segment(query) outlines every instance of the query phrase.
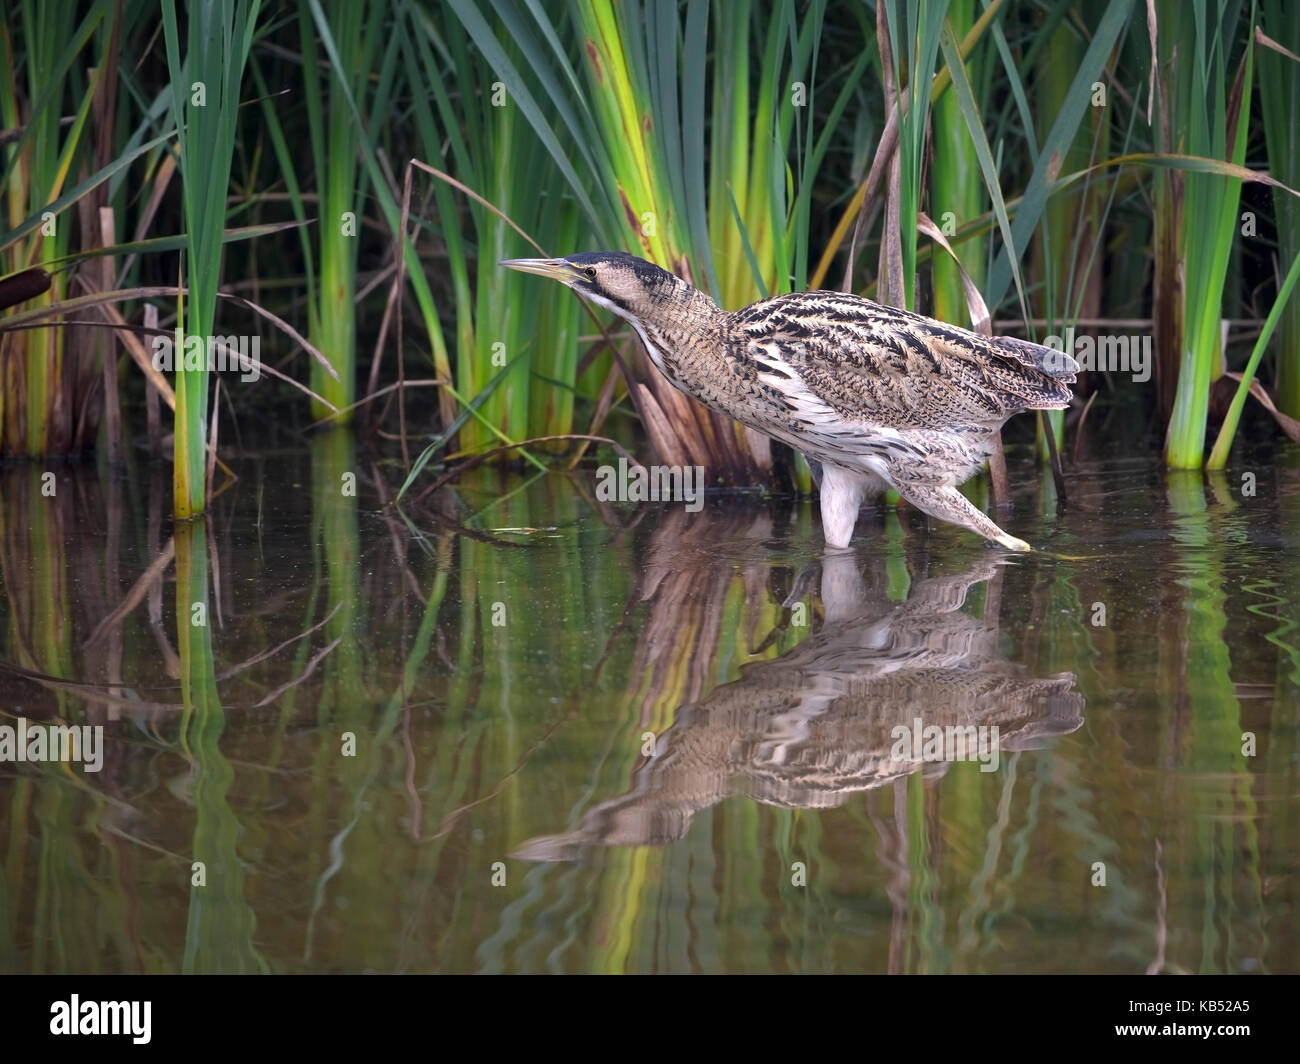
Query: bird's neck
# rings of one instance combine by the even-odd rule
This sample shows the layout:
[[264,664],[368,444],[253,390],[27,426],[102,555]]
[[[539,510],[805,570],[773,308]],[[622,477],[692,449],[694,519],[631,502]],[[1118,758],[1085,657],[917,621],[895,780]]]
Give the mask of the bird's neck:
[[728,315],[705,293],[682,281],[674,297],[660,300],[630,320],[640,335],[652,360],[660,370],[679,388],[697,394],[697,381],[717,372],[715,362],[719,359]]

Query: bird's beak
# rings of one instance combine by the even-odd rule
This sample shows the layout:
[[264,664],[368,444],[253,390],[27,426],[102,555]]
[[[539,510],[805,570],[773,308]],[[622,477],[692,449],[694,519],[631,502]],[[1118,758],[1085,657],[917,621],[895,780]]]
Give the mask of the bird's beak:
[[585,278],[582,271],[564,259],[542,259],[518,259],[501,261],[499,265],[519,271],[547,277],[568,285]]

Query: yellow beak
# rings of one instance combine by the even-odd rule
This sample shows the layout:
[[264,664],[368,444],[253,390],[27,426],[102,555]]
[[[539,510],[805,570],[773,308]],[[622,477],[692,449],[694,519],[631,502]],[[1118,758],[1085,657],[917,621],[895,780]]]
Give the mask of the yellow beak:
[[577,281],[585,279],[585,276],[579,268],[561,258],[555,259],[542,259],[518,259],[501,261],[499,265],[512,269],[553,279],[570,286]]

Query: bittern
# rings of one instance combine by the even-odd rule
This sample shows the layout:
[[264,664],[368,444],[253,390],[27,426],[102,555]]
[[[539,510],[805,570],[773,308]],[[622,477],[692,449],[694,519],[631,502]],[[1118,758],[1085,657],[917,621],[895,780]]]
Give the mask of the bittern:
[[862,501],[889,487],[926,514],[964,527],[1013,551],[1031,550],[1029,543],[1008,534],[963,496],[957,486],[978,471],[993,450],[1002,424],[1022,410],[1066,408],[1078,365],[1066,353],[1014,338],[992,338],[849,294],[827,291],[792,293],[763,300],[731,313],[720,309],[708,295],[656,265],[624,252],[591,252],[555,259],[509,259],[501,265],[554,279],[632,323],[656,367],[681,391],[821,463],[820,503],[825,540],[833,548],[848,547]]

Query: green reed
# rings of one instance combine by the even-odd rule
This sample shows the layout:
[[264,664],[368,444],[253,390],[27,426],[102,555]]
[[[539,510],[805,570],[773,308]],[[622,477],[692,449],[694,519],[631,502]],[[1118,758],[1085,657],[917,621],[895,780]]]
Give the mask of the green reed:
[[[1258,96],[1268,154],[1269,170],[1273,177],[1292,188],[1300,188],[1300,139],[1294,135],[1295,116],[1300,113],[1300,80],[1295,59],[1269,48],[1261,48],[1257,54]],[[1300,418],[1300,299],[1286,299],[1282,320],[1274,397],[1282,412]],[[1294,54],[1300,54],[1300,6],[1276,0],[1262,0],[1262,30]],[[1274,190],[1279,267],[1300,255],[1300,202],[1280,190]]]
[[[19,138],[0,147],[0,171],[5,187],[3,217],[10,231],[0,243],[0,276],[61,259],[71,246],[72,216],[53,209],[83,160],[92,105],[102,87],[100,75],[86,76],[79,62],[95,61],[84,54],[97,27],[111,16],[112,4],[95,3],[78,19],[76,5],[24,1],[0,29],[0,53],[6,60],[0,79],[0,120],[7,129],[22,129]],[[0,451],[36,457],[82,449],[91,441],[98,418],[80,419],[96,380],[94,361],[66,351],[63,329],[37,329],[0,338]],[[55,271],[49,289],[26,304],[24,309],[47,307],[59,302],[66,292],[67,276]],[[16,58],[12,24],[21,30],[22,54]],[[65,105],[75,100],[72,124],[64,124]],[[13,239],[20,227],[28,229],[24,238]],[[97,61],[102,75],[103,56]]]
[[[625,331],[610,332],[563,292],[497,267],[500,258],[543,253],[625,247],[686,275],[728,307],[839,278],[859,212],[876,208],[887,186],[866,187],[872,161],[898,151],[899,189],[881,230],[856,234],[854,286],[869,294],[870,266],[896,251],[902,302],[959,322],[969,311],[954,262],[917,235],[924,212],[944,231],[994,317],[1039,312],[1053,326],[1114,311],[1110,288],[1146,292],[1128,312],[1156,318],[1157,349],[1175,352],[1159,369],[1155,418],[1169,422],[1168,462],[1200,465],[1211,383],[1242,356],[1218,349],[1221,319],[1252,314],[1238,216],[1248,148],[1264,143],[1274,178],[1293,188],[1300,179],[1288,124],[1300,82],[1295,61],[1252,38],[1255,24],[1294,51],[1300,31],[1286,4],[1221,0],[1157,5],[1156,100],[1147,101],[1151,59],[1145,8],[1130,0],[1083,8],[1063,0],[883,4],[880,33],[871,14],[782,0],[525,3],[451,0],[445,14],[409,0],[360,7],[331,0],[300,0],[284,19],[263,19],[254,0],[202,0],[180,14],[174,0],[72,7],[24,2],[0,33],[5,231],[0,237],[0,282],[31,264],[53,269],[52,290],[0,316],[0,450],[37,456],[89,445],[121,346],[66,345],[56,308],[87,310],[81,282],[110,276],[93,263],[105,182],[119,236],[110,272],[139,278],[143,252],[171,250],[183,230],[187,295],[172,323],[202,337],[213,331],[219,288],[248,289],[304,330],[329,364],[312,363],[313,416],[347,420],[363,373],[377,389],[400,368],[434,390],[401,400],[409,432],[434,434],[421,460],[579,430],[646,437],[669,460],[705,462],[720,480],[768,484],[773,457],[768,443],[679,396],[644,362]],[[202,512],[211,400],[207,370],[181,366],[175,375],[177,514]],[[1252,364],[1283,410],[1300,410],[1300,299],[1281,299],[1276,361],[1266,348]],[[301,226],[296,237],[263,228],[221,268],[236,215],[280,202]],[[389,285],[359,286],[359,269],[388,270],[399,252],[423,335],[396,334],[408,305],[388,304]],[[1298,252],[1295,196],[1273,188],[1279,286]],[[398,232],[403,185],[412,158],[437,171],[412,169],[411,237]],[[1151,148],[1113,156],[1111,141],[1154,127]],[[169,114],[179,123],[180,195],[165,147]],[[895,65],[893,100],[882,98],[880,34]],[[140,388],[133,368],[122,379],[128,419]],[[245,193],[226,209],[235,164]],[[508,452],[533,462],[553,443]],[[929,88],[898,117],[904,90]],[[163,27],[150,52],[150,18],[158,10]],[[897,148],[881,138],[893,115]],[[1116,381],[1116,399],[1143,394]],[[385,343],[365,350],[383,320]]]
[[[932,116],[934,154],[930,169],[930,202],[933,221],[947,234],[956,235],[956,226],[964,226],[988,210],[988,197],[980,179],[978,157],[963,120],[955,93],[947,91],[934,102]],[[931,259],[933,315],[942,320],[959,323],[964,321],[969,311],[957,264],[944,254]],[[961,263],[978,288],[982,286],[986,273],[987,237],[978,237],[964,244]],[[948,16],[955,33],[963,37],[972,29],[976,15],[975,0],[951,0]],[[970,78],[983,96],[988,63],[981,52],[967,57],[966,64]]]
[[915,285],[917,268],[918,216],[921,205],[923,166],[930,115],[930,94],[919,90],[909,93],[909,104],[904,111],[902,102],[905,86],[928,86],[934,74],[948,2],[929,4],[920,9],[911,4],[901,6],[893,0],[887,4],[890,51],[892,55],[894,99],[888,103],[900,111],[897,154],[898,199],[896,204],[891,203],[887,224],[893,232],[893,239],[885,246],[897,248],[902,290],[894,291],[894,281],[889,284],[889,301],[908,309],[916,309]]
[[[254,65],[266,126],[295,217],[302,222],[315,212],[315,247],[307,230],[302,230],[309,339],[329,360],[334,372],[313,361],[310,387],[342,413],[334,417],[337,422],[349,421],[357,389],[357,262],[366,210],[366,172],[359,157],[365,142],[348,100],[365,109],[364,126],[382,125],[387,119],[398,87],[398,69],[393,61],[400,36],[393,28],[394,13],[386,3],[364,4],[299,0],[296,23],[301,60],[299,71],[305,113],[280,110],[281,101],[272,97],[257,61]],[[304,159],[291,140],[302,136],[304,123],[310,151]],[[313,401],[313,415],[320,419],[334,413],[324,403]],[[306,198],[314,190],[314,205]]]
[[[188,299],[178,301],[177,334],[206,338],[213,332],[226,218],[226,201],[235,147],[242,77],[254,35],[261,0],[197,0],[188,7],[186,50],[183,57],[175,1],[165,0],[162,9],[173,115],[177,126],[187,248],[186,263]],[[195,368],[184,362],[178,350],[175,389],[174,512],[182,519],[202,514],[206,508],[209,375],[206,363]]]
[[516,224],[554,254],[569,253],[578,239],[578,204],[560,193],[564,183],[554,161],[536,137],[514,95],[511,71],[525,61],[506,33],[501,48],[479,59],[465,27],[453,20],[443,26],[425,17],[412,19],[410,37],[403,41],[403,59],[410,81],[432,86],[413,101],[414,128],[422,157],[456,177],[495,208],[465,197],[439,180],[434,183],[437,226],[445,244],[456,317],[455,394],[475,411],[459,430],[460,449],[476,450],[527,437],[573,431],[580,307],[572,300],[556,306],[522,276],[499,266],[499,260],[521,254]]
[[[480,99],[495,76],[509,101],[482,125],[490,139],[478,165],[501,172],[478,173],[478,191],[494,180],[509,201],[496,203],[517,222],[517,204],[538,201],[535,193],[519,198],[498,179],[523,173],[556,175],[542,200],[547,215],[586,247],[625,248],[688,275],[730,307],[782,290],[806,276],[812,174],[828,141],[816,139],[807,113],[817,86],[814,63],[824,4],[800,13],[792,3],[718,5],[691,4],[682,16],[676,3],[573,3],[561,13],[507,3],[496,5],[499,25],[490,24],[471,0],[453,0],[462,27],[491,69],[456,81],[475,85]],[[681,446],[723,468],[736,459],[756,461],[745,436],[722,448],[710,443],[711,431],[734,432],[724,421],[681,419],[685,406],[668,419]],[[493,306],[519,306],[517,280],[502,283],[494,278]],[[516,154],[507,167],[491,146],[508,128]],[[709,45],[715,49],[713,90],[705,95]],[[466,66],[454,34],[447,34],[457,72]],[[567,355],[563,370],[576,363],[576,355]],[[852,84],[838,88],[845,102]],[[547,245],[552,254],[574,249]],[[488,318],[499,331],[501,314]],[[750,58],[761,55],[755,74]],[[486,373],[471,382],[481,388]]]
[[[1223,373],[1220,321],[1225,316],[1224,299],[1230,256],[1240,225],[1237,213],[1242,181],[1203,173],[1184,175],[1180,255],[1183,275],[1182,346],[1177,388],[1165,448],[1166,463],[1172,468],[1195,469],[1203,464],[1210,384]],[[1188,19],[1184,4],[1158,4],[1162,29],[1172,59],[1168,91],[1181,138],[1176,148],[1187,154],[1242,164],[1248,140],[1254,47],[1249,39],[1244,47],[1244,77],[1235,83],[1229,67],[1229,51],[1240,16],[1241,3],[1230,0],[1208,0],[1193,5],[1193,17]]]

